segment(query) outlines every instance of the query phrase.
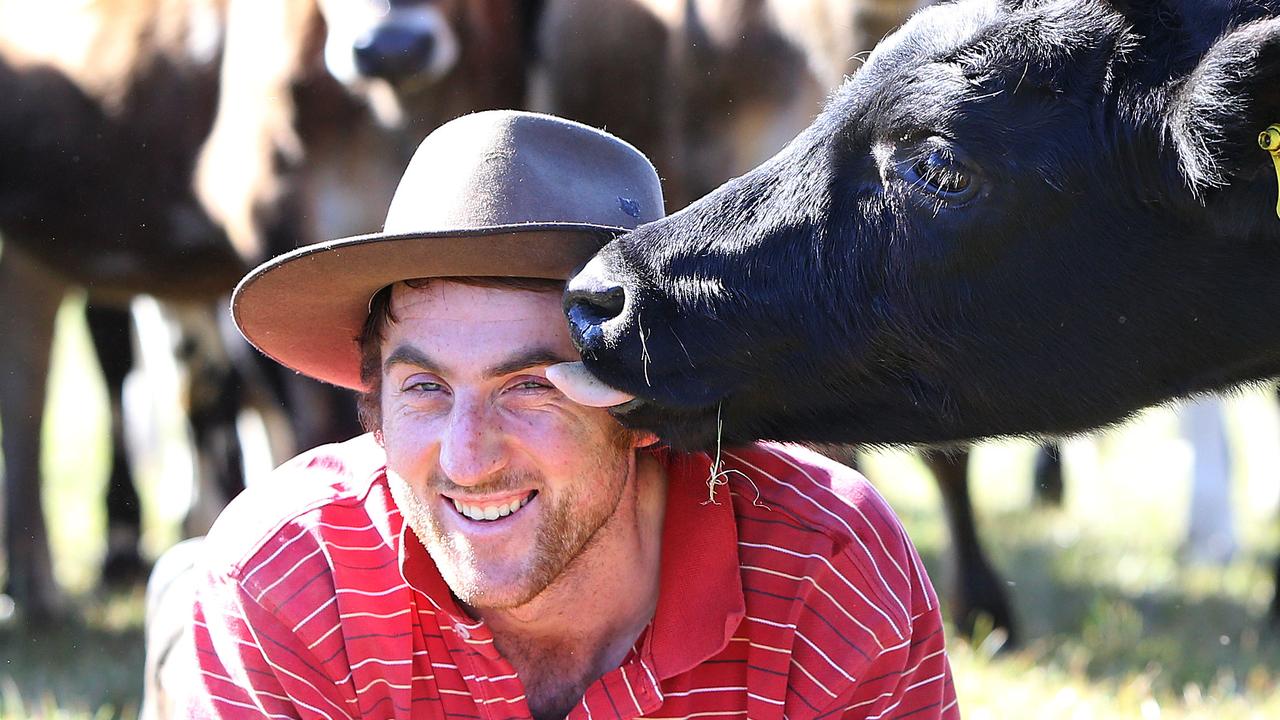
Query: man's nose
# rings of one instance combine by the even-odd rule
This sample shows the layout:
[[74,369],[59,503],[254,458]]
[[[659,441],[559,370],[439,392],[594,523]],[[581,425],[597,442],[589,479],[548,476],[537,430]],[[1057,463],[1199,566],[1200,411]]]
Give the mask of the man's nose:
[[440,447],[439,460],[440,469],[455,483],[461,485],[471,485],[484,482],[505,467],[507,460],[506,445],[498,422],[487,407],[482,403],[463,398],[456,401]]

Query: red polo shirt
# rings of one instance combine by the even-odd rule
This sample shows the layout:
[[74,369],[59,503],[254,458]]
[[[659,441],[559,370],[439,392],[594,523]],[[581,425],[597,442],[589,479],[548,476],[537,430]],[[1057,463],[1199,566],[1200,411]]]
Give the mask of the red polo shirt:
[[[670,482],[663,534],[660,595],[655,616],[622,664],[589,687],[569,718],[958,718],[936,597],[913,546],[885,502],[859,474],[804,449],[758,445],[724,454],[722,483],[709,503],[710,457],[660,452]],[[497,652],[488,628],[461,611],[417,537],[405,529],[386,485],[384,456],[369,435],[318,449],[284,465],[270,480],[244,493],[224,512],[207,540],[195,613],[195,650],[201,674],[185,701],[192,717],[351,718],[528,718],[521,678]]]

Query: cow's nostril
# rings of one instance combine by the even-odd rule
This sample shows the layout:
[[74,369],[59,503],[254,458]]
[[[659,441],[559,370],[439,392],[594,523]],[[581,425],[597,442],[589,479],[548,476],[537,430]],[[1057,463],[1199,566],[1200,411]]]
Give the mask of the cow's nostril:
[[357,40],[353,47],[357,70],[366,77],[375,77],[393,81],[403,79],[422,72],[430,65],[435,47],[435,38],[432,32],[424,29],[391,25],[375,27]]
[[568,290],[565,297],[565,308],[571,322],[577,327],[584,330],[590,326],[599,326],[620,315],[625,305],[625,290],[617,285],[611,286]]
[[580,272],[568,282],[564,297],[564,309],[569,321],[571,338],[580,351],[594,338],[598,338],[601,326],[623,314],[626,303],[626,290],[610,273],[601,253],[590,260]]

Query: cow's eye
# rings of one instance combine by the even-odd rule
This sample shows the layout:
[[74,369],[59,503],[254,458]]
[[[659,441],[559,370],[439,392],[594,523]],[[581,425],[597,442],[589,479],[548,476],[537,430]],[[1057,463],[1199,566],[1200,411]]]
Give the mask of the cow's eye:
[[979,184],[974,172],[949,148],[935,145],[923,147],[910,158],[899,164],[899,171],[902,177],[913,189],[930,194],[950,204],[964,203],[977,194]]

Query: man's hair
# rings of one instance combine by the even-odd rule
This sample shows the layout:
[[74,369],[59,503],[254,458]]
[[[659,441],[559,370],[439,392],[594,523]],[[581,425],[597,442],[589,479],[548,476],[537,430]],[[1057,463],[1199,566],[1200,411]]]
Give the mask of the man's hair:
[[[360,334],[357,339],[360,350],[360,372],[361,380],[366,389],[357,396],[358,417],[363,428],[369,432],[378,431],[381,425],[381,411],[380,398],[382,386],[381,348],[388,325],[397,321],[391,306],[391,300],[393,284],[382,288],[370,299],[370,310]],[[409,279],[402,282],[412,288],[423,289],[433,282],[446,281],[476,287],[539,292],[563,292],[566,281],[539,278],[475,276],[459,276]]]

